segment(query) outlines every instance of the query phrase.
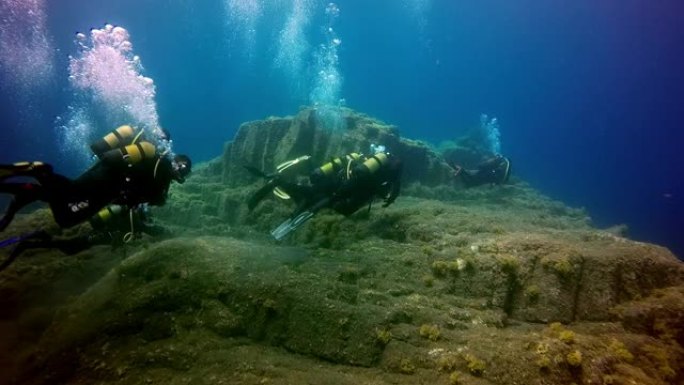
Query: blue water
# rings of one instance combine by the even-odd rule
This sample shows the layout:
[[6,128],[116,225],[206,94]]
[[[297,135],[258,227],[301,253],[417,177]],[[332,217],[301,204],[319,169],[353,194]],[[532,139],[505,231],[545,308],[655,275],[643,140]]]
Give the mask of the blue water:
[[[497,117],[501,127],[502,152],[514,159],[515,173],[546,194],[574,206],[585,206],[598,227],[627,223],[631,238],[663,244],[684,257],[684,180],[680,115],[684,104],[684,27],[680,26],[684,8],[680,0],[571,1],[491,0],[464,2],[449,0],[341,0],[334,30],[343,43],[337,48],[337,68],[343,79],[339,95],[348,106],[399,126],[402,135],[436,142],[453,139],[478,123],[481,112]],[[301,28],[307,44],[301,75],[296,79],[274,66],[279,31],[284,27],[292,1],[261,1],[262,12],[254,17],[252,42],[243,39],[245,31],[226,11],[226,1],[155,0],[95,1],[60,0],[47,2],[47,31],[54,50],[55,74],[44,88],[33,92],[17,90],[6,77],[1,80],[2,123],[0,163],[24,159],[42,159],[59,164],[61,171],[74,176],[83,167],[58,147],[55,118],[64,115],[75,96],[68,80],[68,55],[75,54],[74,33],[109,23],[124,26],[130,33],[135,53],[141,57],[146,75],[154,79],[157,89],[157,106],[162,125],[172,132],[175,151],[188,153],[196,160],[208,160],[222,153],[222,143],[231,139],[240,123],[269,116],[295,114],[300,105],[311,103],[309,94],[315,84],[314,52],[326,38],[324,30],[331,20],[324,10],[328,2],[311,0],[309,21]]]

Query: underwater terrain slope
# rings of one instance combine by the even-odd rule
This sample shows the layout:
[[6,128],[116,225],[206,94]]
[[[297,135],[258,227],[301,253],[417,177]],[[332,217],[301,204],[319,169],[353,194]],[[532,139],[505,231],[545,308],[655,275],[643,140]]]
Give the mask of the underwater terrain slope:
[[[543,196],[520,179],[503,186],[462,189],[452,186],[450,170],[440,155],[424,143],[400,138],[396,128],[350,110],[344,111],[348,130],[337,134],[318,129],[315,110],[303,109],[295,116],[244,123],[221,157],[202,165],[184,185],[174,187],[167,206],[154,211],[158,222],[173,230],[174,236],[161,241],[142,239],[118,249],[99,245],[71,257],[46,249],[28,251],[0,276],[0,364],[3,384],[417,384],[681,384],[684,380],[684,264],[664,247],[629,240],[617,229],[595,229],[586,213]],[[370,143],[383,143],[405,161],[405,188],[396,203],[388,208],[372,207],[348,218],[322,211],[283,242],[273,242],[267,234],[290,213],[291,207],[270,198],[250,214],[244,202],[263,182],[243,170],[243,163],[268,171],[285,161],[308,153],[315,166],[335,155],[367,149]],[[87,231],[87,225],[59,232],[45,209],[20,217],[4,234],[8,237],[44,227],[64,238]]]

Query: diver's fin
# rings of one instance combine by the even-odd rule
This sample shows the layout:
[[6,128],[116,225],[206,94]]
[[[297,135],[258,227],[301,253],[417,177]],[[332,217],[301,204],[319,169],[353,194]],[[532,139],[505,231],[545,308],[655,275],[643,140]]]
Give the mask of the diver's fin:
[[44,237],[45,232],[41,230],[37,231],[35,231],[25,234],[17,236],[1,241],[0,242],[0,248],[5,247],[11,245],[15,243],[21,242],[28,239],[36,237]]
[[12,176],[15,174],[14,170],[6,165],[0,165],[0,180],[2,180]]
[[12,177],[17,176],[25,176],[30,177],[36,175],[40,173],[48,172],[52,172],[52,166],[38,161],[33,162],[19,162],[12,164],[0,164],[0,181]]
[[8,246],[21,241],[24,238],[21,236],[14,236],[16,237],[9,238],[0,242],[0,248]]
[[312,187],[308,185],[303,185],[282,181],[281,180],[278,184],[279,189],[284,192],[298,205],[300,205],[311,197],[313,193]]
[[18,253],[13,253],[1,263],[0,264],[0,272],[1,272],[11,265],[17,257],[20,254]]
[[35,238],[44,239],[49,238],[49,236],[46,232],[42,230],[38,230],[30,233],[18,236],[13,237],[0,242],[0,247],[5,247],[13,244],[18,243],[17,247],[15,248],[5,260],[0,263],[0,272],[1,272],[11,265],[20,254],[25,250],[24,241]]
[[18,176],[25,175],[32,170],[32,163],[28,162],[19,162],[14,164],[4,164],[0,165],[0,180],[6,179],[14,176]]
[[308,198],[312,192],[310,186],[300,185],[283,181],[277,176],[270,177],[270,180],[250,197],[248,201],[248,207],[251,212],[265,197],[277,187],[278,191],[277,196],[282,199],[287,199],[292,198],[292,200],[298,204]]
[[316,213],[323,208],[328,206],[331,204],[332,198],[330,197],[325,197],[309,207],[307,211],[311,212]]
[[281,223],[278,227],[271,231],[271,235],[277,240],[280,240],[286,235],[294,229],[291,227],[292,221],[292,219],[288,218],[288,219]]
[[247,165],[243,165],[244,168],[248,171],[255,176],[265,178],[269,178],[269,175],[265,173],[261,170],[255,167]]
[[328,196],[317,202],[295,216],[288,219],[271,232],[271,234],[276,240],[280,240],[288,234],[296,229],[310,219],[321,209],[329,205],[331,200]]
[[304,155],[297,158],[286,161],[276,166],[276,171],[271,174],[267,174],[260,170],[255,167],[247,165],[243,165],[244,168],[251,173],[256,176],[262,177],[267,179],[272,178],[288,169],[293,166],[300,164],[308,160],[312,157],[308,155]]
[[289,218],[272,231],[271,234],[276,240],[280,240],[291,232],[295,230],[301,225],[307,221],[314,216],[314,213],[310,211],[305,211],[293,218]]
[[249,211],[252,211],[271,191],[275,188],[275,184],[271,182],[268,182],[258,190],[249,198],[248,203],[248,207]]
[[243,165],[244,168],[248,171],[255,176],[260,177],[266,179],[271,179],[277,176],[277,173],[268,174],[261,170],[255,167],[247,165]]

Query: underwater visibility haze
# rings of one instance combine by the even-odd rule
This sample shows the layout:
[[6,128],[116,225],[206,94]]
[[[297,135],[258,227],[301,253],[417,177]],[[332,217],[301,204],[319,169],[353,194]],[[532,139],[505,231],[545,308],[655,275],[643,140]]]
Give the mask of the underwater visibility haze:
[[[0,305],[9,310],[2,320],[3,335],[25,333],[30,344],[16,358],[0,356],[0,367],[11,367],[12,383],[139,383],[140,378],[177,383],[320,383],[416,383],[415,375],[429,383],[682,383],[684,281],[684,190],[682,114],[684,103],[684,6],[681,1],[395,0],[0,0],[0,164],[37,160],[51,164],[55,171],[73,179],[96,163],[90,145],[121,125],[131,125],[164,156],[190,155],[193,172],[187,180],[174,173],[167,202],[149,211],[161,229],[134,224],[134,209],[123,224],[150,230],[145,237],[115,248],[98,245],[71,252],[59,247],[27,251],[0,275]],[[310,217],[275,202],[262,186],[272,171],[297,170],[299,163],[328,161],[349,152],[367,152],[369,143],[387,146],[388,164],[398,155],[404,176],[380,183],[399,195],[349,216],[313,209]],[[23,210],[1,236],[3,256],[52,219],[43,206]],[[506,177],[478,187],[455,181],[495,154],[506,160]],[[58,237],[84,234],[83,226],[51,231]],[[5,337],[0,349],[20,347],[20,337]],[[0,207],[8,207],[9,197],[2,195]]]
[[[684,34],[677,22],[683,8],[676,0],[650,5],[642,1],[561,4],[532,1],[489,1],[476,4],[423,0],[345,1],[336,12],[325,11],[328,3],[313,0],[289,1],[211,1],[196,3],[185,1],[8,1],[3,1],[2,58],[3,162],[39,158],[59,163],[73,175],[84,169],[83,154],[63,150],[80,144],[62,140],[64,123],[71,132],[86,128],[92,136],[101,135],[122,120],[91,121],[99,115],[81,116],[84,108],[106,108],[107,102],[89,100],[86,91],[69,81],[69,58],[80,55],[76,35],[110,24],[128,29],[134,55],[140,57],[140,74],[154,80],[154,101],[161,123],[173,133],[175,145],[199,160],[208,160],[222,153],[221,143],[231,138],[241,122],[294,113],[302,104],[344,102],[348,106],[398,126],[404,136],[436,143],[456,138],[478,122],[481,113],[497,117],[502,127],[502,151],[516,161],[516,173],[549,195],[573,206],[585,207],[599,227],[627,223],[631,237],[667,245],[682,254],[683,205],[682,194],[683,174],[678,169],[681,138],[679,117],[683,87],[681,50]],[[30,20],[14,9],[19,5],[36,8]]]

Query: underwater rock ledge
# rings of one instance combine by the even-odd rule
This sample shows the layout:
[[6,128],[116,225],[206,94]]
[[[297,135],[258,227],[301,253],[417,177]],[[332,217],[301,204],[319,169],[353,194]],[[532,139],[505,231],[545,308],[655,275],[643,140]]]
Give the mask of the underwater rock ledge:
[[[179,236],[157,243],[145,238],[121,250],[97,247],[69,257],[52,250],[33,250],[0,276],[1,321],[0,362],[7,370],[0,383],[25,384],[81,383],[116,384],[160,383],[413,384],[417,382],[437,384],[675,384],[684,381],[684,265],[664,247],[637,242],[592,227],[586,213],[545,197],[518,179],[506,186],[463,190],[450,185],[448,165],[428,145],[398,137],[397,128],[346,109],[347,131],[330,133],[316,128],[314,110],[306,108],[296,116],[245,123],[220,157],[204,165],[183,185],[174,187],[168,206],[155,211],[156,218]],[[270,171],[280,162],[305,154],[313,155],[314,165],[336,154],[361,150],[377,140],[403,155],[413,170],[406,175],[406,190],[393,206],[355,214],[348,219],[323,211],[284,242],[270,241],[268,234],[292,209],[272,198],[249,215],[243,202],[262,183],[242,170],[245,163]],[[45,209],[14,221],[8,236],[51,223]]]
[[404,179],[407,183],[416,182],[430,186],[447,183],[451,177],[450,168],[439,155],[426,144],[418,141],[400,138],[398,128],[347,108],[340,109],[346,127],[344,131],[321,129],[318,125],[317,112],[315,108],[307,107],[301,109],[296,116],[279,118],[273,117],[265,120],[248,122],[241,125],[234,139],[225,145],[223,155],[219,163],[221,175],[221,182],[233,188],[255,180],[242,166],[246,164],[265,170],[274,170],[278,164],[302,155],[311,155],[310,165],[319,165],[334,157],[353,152],[366,153],[372,143],[383,144],[394,154],[405,160],[404,165]]

